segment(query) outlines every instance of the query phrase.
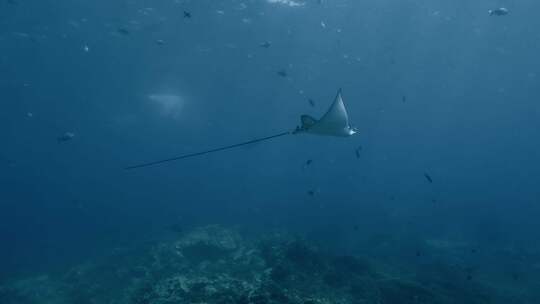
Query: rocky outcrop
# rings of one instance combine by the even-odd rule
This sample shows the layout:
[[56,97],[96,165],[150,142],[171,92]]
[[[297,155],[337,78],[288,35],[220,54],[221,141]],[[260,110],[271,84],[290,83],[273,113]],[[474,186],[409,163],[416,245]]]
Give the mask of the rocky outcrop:
[[233,304],[382,304],[438,304],[461,303],[480,304],[487,303],[485,298],[471,288],[465,293],[454,288],[455,284],[444,284],[432,279],[429,285],[387,274],[377,269],[369,259],[353,256],[336,256],[323,251],[302,239],[284,234],[276,234],[256,240],[246,240],[237,231],[217,226],[208,226],[192,230],[174,241],[158,243],[151,246],[115,250],[108,258],[76,267],[62,276],[55,278],[44,276],[14,282],[0,288],[0,304],[66,303],[89,304],[105,303],[114,304],[161,304],[184,303]]

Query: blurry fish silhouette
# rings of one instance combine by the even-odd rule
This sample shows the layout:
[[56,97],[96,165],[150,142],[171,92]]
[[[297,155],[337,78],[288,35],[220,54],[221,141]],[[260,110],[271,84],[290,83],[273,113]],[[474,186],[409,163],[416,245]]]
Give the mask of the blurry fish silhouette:
[[429,183],[433,183],[433,179],[431,177],[428,173],[424,173],[424,177],[426,178]]
[[167,227],[168,230],[175,233],[179,233],[179,234],[184,232],[184,226],[179,223],[173,223]]
[[358,146],[355,150],[355,154],[357,158],[360,158],[360,152],[361,152],[363,148],[362,146]]
[[302,134],[304,133],[309,134],[340,137],[348,137],[355,134],[356,130],[350,127],[347,112],[344,105],[340,88],[334,101],[326,113],[319,120],[307,115],[301,115],[301,121],[302,125],[297,127],[292,131],[288,131],[265,137],[253,139],[248,141],[221,147],[203,151],[183,155],[166,159],[145,163],[127,167],[124,169],[133,169],[151,166],[173,161],[194,157],[235,148],[269,140],[288,135]]
[[407,99],[407,98],[404,94],[402,97],[402,102],[405,103]]
[[71,132],[67,132],[58,137],[57,138],[58,143],[66,142],[72,140],[75,136],[75,134]]
[[286,70],[282,69],[283,70],[279,70],[277,73],[277,75],[281,76],[282,77],[286,77],[288,76],[288,72],[287,74]]
[[266,41],[258,45],[261,47],[265,48],[269,48],[271,45],[272,44],[268,41]]
[[308,159],[304,164],[302,167],[304,169],[305,169],[312,164],[312,160],[310,159]]
[[191,18],[192,16],[191,12],[185,11],[183,13],[184,18]]
[[313,99],[309,99],[308,101],[311,107],[315,107],[315,103]]
[[503,16],[508,15],[509,11],[509,10],[503,7],[495,9],[491,10],[488,10],[488,14],[491,16]]
[[121,27],[117,29],[117,32],[120,34],[125,35],[129,35],[130,33],[131,32],[127,29],[123,27]]

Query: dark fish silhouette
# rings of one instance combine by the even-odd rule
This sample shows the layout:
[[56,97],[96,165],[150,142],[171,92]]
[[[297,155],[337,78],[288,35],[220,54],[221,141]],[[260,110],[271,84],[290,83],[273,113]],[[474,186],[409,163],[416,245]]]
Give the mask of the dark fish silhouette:
[[360,152],[361,152],[363,148],[362,146],[358,146],[355,150],[355,154],[357,158],[360,158]]
[[424,177],[426,178],[429,183],[433,183],[433,179],[431,177],[428,173],[424,173]]
[[183,17],[186,18],[191,18],[192,16],[191,12],[185,11],[183,13]]
[[172,232],[177,233],[183,233],[184,230],[183,225],[182,225],[179,223],[175,223],[173,224],[168,226],[167,229]]
[[491,16],[503,16],[508,15],[509,12],[507,8],[501,7],[502,8],[492,9],[494,10],[489,10],[488,13]]
[[279,70],[277,73],[277,75],[281,76],[282,77],[286,77],[288,76],[288,72],[287,74],[286,70],[282,69],[283,70]]
[[402,97],[402,102],[405,103],[407,99],[407,98],[404,94]]
[[308,159],[305,164],[307,166],[311,165],[312,161],[311,159]]
[[75,136],[75,134],[71,132],[67,132],[58,137],[57,138],[58,143],[66,142],[72,140]]
[[308,193],[308,195],[313,196],[315,195],[315,191],[314,190],[310,190],[306,193]]
[[123,27],[119,28],[118,27],[117,32],[120,34],[125,35],[129,35],[130,33],[131,32],[127,29]]
[[313,99],[309,99],[308,101],[311,107],[315,107],[315,103]]
[[268,41],[266,41],[258,45],[261,47],[265,48],[269,48],[271,45],[272,44]]

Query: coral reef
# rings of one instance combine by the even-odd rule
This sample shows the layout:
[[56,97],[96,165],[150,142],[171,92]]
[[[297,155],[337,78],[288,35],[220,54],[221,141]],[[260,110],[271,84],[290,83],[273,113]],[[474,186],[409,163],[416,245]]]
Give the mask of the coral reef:
[[[115,250],[109,257],[76,267],[59,277],[42,276],[13,282],[0,287],[0,302],[4,304],[62,303],[95,304],[99,303],[122,304],[161,304],[184,303],[235,304],[387,304],[424,304],[468,303],[473,304],[493,303],[486,296],[486,288],[475,285],[466,286],[438,278],[435,273],[424,273],[418,276],[409,276],[405,279],[385,271],[381,271],[371,259],[354,256],[336,256],[318,248],[301,238],[283,234],[275,234],[256,239],[245,239],[237,231],[217,226],[208,226],[192,230],[173,241],[157,243],[147,247]],[[450,273],[452,269],[443,270]]]

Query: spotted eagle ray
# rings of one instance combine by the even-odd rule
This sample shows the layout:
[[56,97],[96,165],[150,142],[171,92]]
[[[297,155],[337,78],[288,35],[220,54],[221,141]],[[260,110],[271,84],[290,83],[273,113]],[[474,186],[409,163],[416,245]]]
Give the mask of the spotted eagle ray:
[[308,115],[301,115],[301,125],[296,127],[294,130],[282,132],[277,134],[230,145],[193,153],[178,156],[126,167],[128,170],[152,166],[164,163],[203,155],[248,145],[288,135],[309,134],[316,135],[340,137],[348,137],[357,133],[356,129],[350,126],[347,112],[342,97],[340,88],[333,102],[325,114],[318,120]]

